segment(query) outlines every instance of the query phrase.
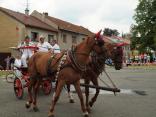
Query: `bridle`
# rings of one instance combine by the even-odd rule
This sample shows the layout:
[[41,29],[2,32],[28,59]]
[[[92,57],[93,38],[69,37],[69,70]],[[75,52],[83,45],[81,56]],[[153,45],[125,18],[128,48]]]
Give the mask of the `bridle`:
[[92,61],[90,65],[96,72],[101,73],[105,68],[105,58],[106,60],[105,55],[101,54],[97,54],[94,50],[91,54]]

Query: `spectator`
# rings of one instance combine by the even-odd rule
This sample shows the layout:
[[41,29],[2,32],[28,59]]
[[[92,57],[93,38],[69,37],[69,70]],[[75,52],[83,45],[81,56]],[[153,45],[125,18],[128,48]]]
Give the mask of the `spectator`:
[[9,70],[10,68],[10,56],[6,56],[8,57],[4,60],[6,63],[6,68],[4,69]]
[[141,56],[141,62],[143,65],[144,61],[144,54],[143,53],[139,56]]
[[144,63],[147,63],[147,55],[148,54],[144,53]]
[[4,69],[3,66],[0,65],[0,70],[3,70]]
[[147,63],[150,63],[150,55],[148,53],[147,58]]

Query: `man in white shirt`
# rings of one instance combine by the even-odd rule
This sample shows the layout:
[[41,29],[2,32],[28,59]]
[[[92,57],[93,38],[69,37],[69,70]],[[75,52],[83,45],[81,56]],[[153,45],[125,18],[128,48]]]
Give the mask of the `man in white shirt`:
[[47,52],[52,49],[52,45],[51,47],[50,43],[43,41],[46,39],[41,35],[39,39],[39,44],[38,42],[37,47],[40,49],[37,51],[43,52]]
[[19,46],[18,44],[18,49],[22,52],[21,61],[21,66],[23,67],[27,67],[27,59],[28,59],[33,55],[35,47],[33,43],[29,41],[31,40],[30,39],[27,35],[24,40],[24,42],[22,42]]
[[60,49],[59,45],[58,45],[56,40],[52,40],[52,44],[51,42],[52,45],[53,53],[60,53],[61,52]]

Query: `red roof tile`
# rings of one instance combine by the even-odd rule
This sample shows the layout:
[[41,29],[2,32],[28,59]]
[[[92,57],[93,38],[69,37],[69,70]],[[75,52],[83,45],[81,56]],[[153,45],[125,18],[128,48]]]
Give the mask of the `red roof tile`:
[[36,18],[32,16],[28,16],[22,13],[17,12],[4,8],[0,7],[0,10],[5,13],[17,20],[25,25],[30,27],[34,27],[43,29],[51,31],[58,32],[57,29],[54,28],[45,23],[40,20],[39,20]]
[[46,18],[47,18],[51,21],[58,25],[59,27],[59,29],[73,32],[82,34],[87,35],[94,34],[92,32],[85,28],[84,27],[73,24],[66,21],[60,20],[60,19],[49,16],[46,16]]
[[113,36],[109,37],[107,36],[103,36],[104,41],[107,43],[115,44],[122,45],[122,46],[129,45],[130,44],[130,40],[122,38],[123,37]]

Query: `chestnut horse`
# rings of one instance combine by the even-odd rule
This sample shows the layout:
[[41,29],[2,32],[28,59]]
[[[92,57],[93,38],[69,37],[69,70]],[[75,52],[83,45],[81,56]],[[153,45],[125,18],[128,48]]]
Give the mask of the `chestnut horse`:
[[[91,54],[91,60],[88,65],[86,72],[85,71],[82,75],[83,80],[84,79],[85,84],[89,84],[91,82],[94,84],[92,85],[99,86],[98,79],[99,75],[105,70],[105,63],[106,59],[111,59],[114,64],[114,66],[116,70],[120,70],[122,68],[123,52],[122,48],[121,46],[113,45],[109,43],[105,43],[104,49],[103,53],[98,54],[98,53],[93,52],[93,54]],[[89,102],[89,87],[85,87],[86,103],[86,107],[89,113],[90,111],[90,107],[92,107],[96,100],[98,95],[99,95],[99,89],[96,89],[96,93],[95,94],[91,99]],[[73,103],[74,101],[74,100],[71,94],[70,93],[70,85],[67,85],[67,89],[69,97],[70,102]]]
[[[55,91],[53,95],[52,102],[48,116],[49,117],[53,117],[54,115],[54,108],[62,89],[65,84],[72,84],[74,85],[80,100],[82,112],[83,112],[84,116],[88,116],[88,113],[85,106],[82,93],[80,87],[80,80],[82,72],[86,70],[87,63],[88,65],[90,52],[94,50],[97,53],[101,53],[103,52],[103,48],[104,42],[100,35],[101,31],[97,33],[87,37],[85,40],[76,46],[76,50],[73,52],[69,51],[65,52],[62,52],[58,54],[51,55],[51,53],[38,52],[33,55],[29,60],[28,66],[28,70],[30,77],[30,84],[28,88],[28,93],[29,99],[26,103],[26,108],[30,108],[32,102],[34,111],[38,111],[37,102],[37,94],[40,82],[41,82],[43,77],[48,76],[48,73],[51,73],[51,77],[56,78],[57,82],[57,86]],[[34,95],[32,95],[32,88],[34,89],[33,91]]]

